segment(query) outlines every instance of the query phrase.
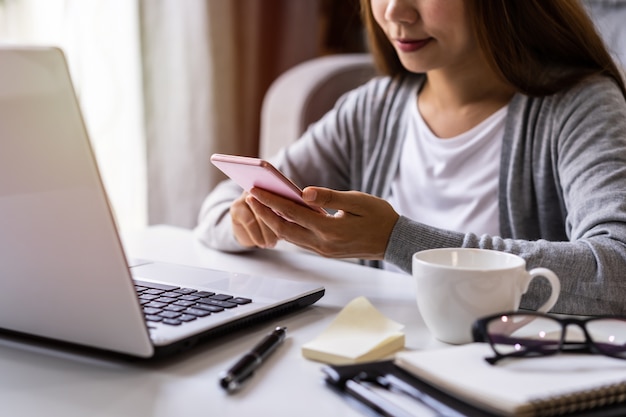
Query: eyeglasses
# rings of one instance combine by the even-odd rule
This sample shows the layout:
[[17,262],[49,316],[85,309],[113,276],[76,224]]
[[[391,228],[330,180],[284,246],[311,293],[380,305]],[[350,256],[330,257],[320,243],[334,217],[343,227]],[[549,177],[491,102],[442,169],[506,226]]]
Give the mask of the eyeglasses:
[[620,359],[626,359],[626,317],[612,316],[599,316],[581,319],[575,318],[561,318],[546,314],[534,312],[508,312],[482,318],[475,322],[472,330],[474,341],[479,342],[488,342],[491,346],[495,353],[494,357],[485,358],[490,364],[494,364],[504,358],[517,357],[530,357],[551,355],[560,352],[600,354]]

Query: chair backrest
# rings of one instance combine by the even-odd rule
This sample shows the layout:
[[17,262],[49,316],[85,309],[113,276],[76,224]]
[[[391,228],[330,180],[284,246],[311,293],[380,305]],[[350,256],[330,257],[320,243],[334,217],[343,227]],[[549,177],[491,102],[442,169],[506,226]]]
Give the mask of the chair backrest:
[[262,107],[261,118],[260,157],[267,158],[275,154],[283,147],[297,140],[310,124],[318,120],[331,108],[342,94],[364,83],[376,74],[371,55],[364,54],[342,54],[325,56],[307,61],[289,69],[273,82],[265,96]]
[[620,0],[583,0],[582,2],[588,10],[590,16],[604,40],[609,50],[612,54],[626,81],[626,1]]

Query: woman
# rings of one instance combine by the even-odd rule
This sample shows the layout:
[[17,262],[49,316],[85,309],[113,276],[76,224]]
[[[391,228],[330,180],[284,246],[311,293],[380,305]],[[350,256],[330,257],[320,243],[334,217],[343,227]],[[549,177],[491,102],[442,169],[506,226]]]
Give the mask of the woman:
[[[326,217],[257,188],[247,196],[230,181],[219,185],[204,203],[196,233],[208,246],[229,251],[272,247],[282,239],[329,257],[358,257],[373,265],[410,272],[413,252],[438,247],[468,247],[501,250],[522,256],[530,267],[542,266],[554,270],[563,282],[560,300],[552,311],[583,314],[626,313],[626,282],[622,277],[626,264],[626,91],[621,75],[581,5],[572,0],[362,0],[363,15],[376,63],[384,75],[341,97],[336,107],[310,128],[296,143],[281,152],[272,162],[298,184],[305,185],[304,196],[311,204],[337,211]],[[535,309],[547,296],[548,286],[535,285],[524,298],[521,306]]]

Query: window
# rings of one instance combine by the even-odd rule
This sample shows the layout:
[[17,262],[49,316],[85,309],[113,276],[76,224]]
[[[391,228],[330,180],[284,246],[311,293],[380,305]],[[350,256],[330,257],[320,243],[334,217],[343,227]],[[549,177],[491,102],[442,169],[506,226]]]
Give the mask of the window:
[[146,225],[146,171],[140,60],[138,2],[134,0],[0,0],[0,43],[52,45],[60,47],[65,51],[78,98],[101,172],[118,224],[122,231],[140,229]]

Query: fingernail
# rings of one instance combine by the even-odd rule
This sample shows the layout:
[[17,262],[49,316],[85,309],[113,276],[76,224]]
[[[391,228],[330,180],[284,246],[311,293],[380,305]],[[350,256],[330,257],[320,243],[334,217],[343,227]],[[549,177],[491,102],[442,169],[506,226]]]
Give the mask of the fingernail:
[[317,197],[317,193],[316,190],[308,188],[305,188],[303,191],[303,199],[309,201],[315,201]]

